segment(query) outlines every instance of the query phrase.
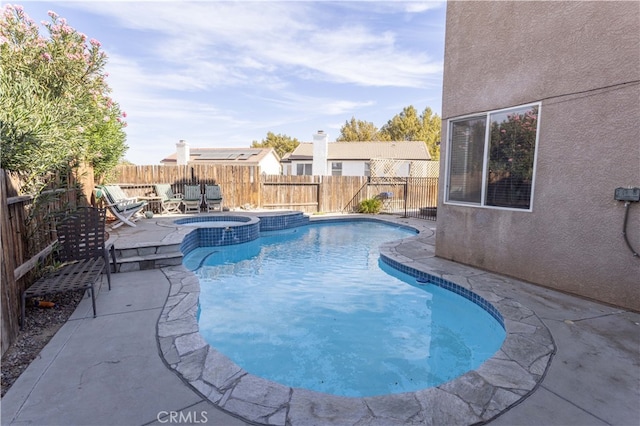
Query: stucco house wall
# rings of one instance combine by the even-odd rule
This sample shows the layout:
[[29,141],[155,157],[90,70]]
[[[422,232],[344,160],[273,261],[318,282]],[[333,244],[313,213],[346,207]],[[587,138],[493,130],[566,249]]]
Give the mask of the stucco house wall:
[[260,165],[261,172],[270,175],[281,175],[281,165],[279,159],[274,155],[266,155],[259,163],[259,167]]
[[323,174],[332,175],[332,163],[342,163],[341,176],[366,176],[366,163],[370,164],[375,161],[391,161],[396,163],[390,165],[389,173],[393,173],[394,176],[407,177],[412,171],[412,176],[428,176],[430,168],[424,165],[430,162],[431,158],[425,143],[421,141],[378,141],[336,142],[328,143],[326,134],[322,131],[315,135],[313,144],[309,143],[300,143],[293,152],[284,156],[281,162],[283,166],[283,174],[289,174],[298,175],[298,165],[307,165],[311,167],[305,167],[307,173],[316,174],[316,169],[321,170]]
[[[364,176],[364,161],[327,161],[326,169],[328,174],[331,175],[332,165],[333,162],[338,162],[342,163],[342,176]],[[290,168],[288,171],[293,175],[297,175],[297,164],[312,164],[311,161],[306,161],[292,160]],[[283,174],[286,174],[283,170]]]
[[[327,170],[330,175],[332,168],[332,163],[337,162],[342,163],[342,176],[365,176],[365,164],[370,162],[370,160],[366,161],[357,160],[353,161],[345,160],[338,160],[334,161],[327,161]],[[397,177],[408,177],[410,174],[410,160],[408,160],[403,164],[397,166],[393,173]],[[288,174],[297,175],[297,164],[311,164],[311,161],[299,161],[293,160],[291,163],[290,168],[283,167],[283,174]]]
[[259,166],[262,173],[269,175],[281,175],[281,169],[280,159],[274,148],[191,148],[186,141],[182,140],[176,144],[176,151],[160,161],[161,164],[172,165],[201,164],[234,165],[238,165]]
[[[443,135],[438,214],[436,255],[552,288],[640,311],[640,258],[633,256],[623,240],[624,203],[613,199],[616,187],[640,187],[640,2],[448,2],[443,87]],[[445,202],[449,120],[461,116],[527,104],[540,101],[538,142],[531,212],[458,205]],[[640,250],[640,202],[630,204],[627,234],[636,251]]]
[[[365,161],[341,161],[342,165],[342,176],[365,176]],[[331,162],[329,162],[329,170],[331,170]]]

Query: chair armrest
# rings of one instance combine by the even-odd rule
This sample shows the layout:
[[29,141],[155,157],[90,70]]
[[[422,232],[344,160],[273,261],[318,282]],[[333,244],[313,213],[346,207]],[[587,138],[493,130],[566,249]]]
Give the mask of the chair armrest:
[[127,198],[129,199],[118,200],[117,202],[110,204],[105,204],[106,207],[110,208],[114,208],[118,211],[123,212],[138,207],[145,206],[149,203],[145,201],[138,201],[134,198]]
[[138,201],[137,197],[131,197],[119,199],[112,203],[109,203],[109,202],[108,198],[104,197],[105,206],[106,206],[112,207],[110,206],[123,205],[132,204],[138,202]]
[[119,200],[115,203],[119,208],[126,209],[128,205],[129,206],[141,202],[134,198],[126,198],[128,199],[123,199]]

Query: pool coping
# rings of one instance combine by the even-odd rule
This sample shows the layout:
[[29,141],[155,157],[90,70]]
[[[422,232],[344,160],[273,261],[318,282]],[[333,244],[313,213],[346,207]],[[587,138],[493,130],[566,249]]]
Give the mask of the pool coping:
[[[198,278],[182,265],[162,268],[170,283],[170,291],[157,324],[157,333],[161,354],[168,366],[204,397],[223,410],[254,423],[292,426],[309,424],[338,425],[374,424],[395,425],[419,424],[425,425],[486,423],[533,393],[546,373],[556,349],[550,332],[532,310],[512,299],[500,294],[501,277],[436,258],[434,254],[435,233],[428,228],[433,223],[412,221],[385,215],[365,218],[415,228],[420,234],[383,244],[379,254],[390,260],[411,269],[444,279],[479,295],[493,305],[503,317],[507,336],[499,351],[478,368],[441,385],[413,392],[361,398],[336,396],[282,385],[250,374],[207,343],[200,334],[197,321],[198,299],[200,290]],[[359,217],[312,217],[311,223],[340,220],[353,220]],[[484,278],[479,282],[470,278],[481,274]]]

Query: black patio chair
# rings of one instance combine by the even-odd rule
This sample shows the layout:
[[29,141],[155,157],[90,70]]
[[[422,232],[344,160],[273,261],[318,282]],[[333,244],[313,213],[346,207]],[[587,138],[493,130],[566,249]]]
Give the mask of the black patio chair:
[[115,251],[112,245],[107,247],[108,236],[105,231],[106,209],[90,207],[81,207],[66,216],[56,228],[58,241],[57,251],[55,257],[62,265],[39,279],[22,293],[21,304],[21,328],[24,327],[26,299],[32,297],[39,297],[57,293],[75,290],[87,290],[92,298],[93,316],[96,317],[95,284],[106,269],[108,285],[111,291],[111,282],[109,256],[110,251],[115,266]]

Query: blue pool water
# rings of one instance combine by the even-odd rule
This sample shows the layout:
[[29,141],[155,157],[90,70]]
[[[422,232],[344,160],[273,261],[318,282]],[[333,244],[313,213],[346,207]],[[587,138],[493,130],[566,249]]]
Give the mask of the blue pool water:
[[434,285],[425,285],[379,261],[379,244],[413,235],[413,231],[376,222],[347,222],[304,226],[294,229],[269,233],[251,242],[232,246],[196,248],[185,256],[184,265],[198,274],[201,286],[199,328],[206,341],[250,373],[285,385],[338,395],[360,397],[414,391],[438,385],[477,367],[499,349],[506,335],[502,326],[482,308],[463,297]]

